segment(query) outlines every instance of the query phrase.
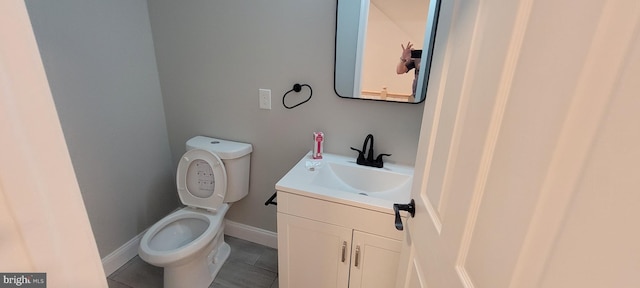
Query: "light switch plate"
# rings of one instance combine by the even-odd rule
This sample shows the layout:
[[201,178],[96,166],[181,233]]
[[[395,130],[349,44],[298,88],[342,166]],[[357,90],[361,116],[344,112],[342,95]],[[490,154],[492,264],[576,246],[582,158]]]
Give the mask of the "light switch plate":
[[259,89],[259,105],[260,109],[266,109],[270,110],[271,108],[271,90],[269,89]]

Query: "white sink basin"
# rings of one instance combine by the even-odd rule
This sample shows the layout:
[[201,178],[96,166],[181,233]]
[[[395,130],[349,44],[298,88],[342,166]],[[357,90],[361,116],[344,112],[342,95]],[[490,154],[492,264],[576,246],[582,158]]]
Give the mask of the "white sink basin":
[[276,190],[308,196],[391,213],[394,203],[405,203],[409,201],[413,175],[413,167],[386,163],[383,168],[375,168],[355,164],[355,155],[348,157],[327,153],[323,153],[323,159],[317,160],[311,159],[311,153],[307,153],[276,185]]

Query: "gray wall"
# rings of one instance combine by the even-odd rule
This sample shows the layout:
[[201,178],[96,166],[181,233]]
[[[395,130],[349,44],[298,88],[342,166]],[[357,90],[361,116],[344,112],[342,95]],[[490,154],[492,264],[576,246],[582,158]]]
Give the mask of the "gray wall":
[[[233,205],[227,216],[230,220],[272,231],[276,230],[275,206],[264,207],[263,203],[274,191],[274,184],[311,148],[313,131],[324,131],[326,136],[325,146],[327,152],[356,156],[348,147],[361,147],[367,133],[374,134],[377,153],[391,153],[389,160],[413,165],[416,151],[423,105],[378,102],[338,98],[333,91],[333,78],[336,0],[278,0],[266,1],[246,0],[224,1],[202,0],[148,0],[149,10],[171,147],[174,164],[184,151],[184,141],[195,135],[206,135],[250,143],[254,145],[249,196]],[[281,104],[282,95],[296,83],[308,83],[314,88],[313,97],[308,103],[288,111]],[[258,106],[258,88],[272,89],[272,110],[260,110]],[[305,97],[293,94],[288,98],[291,102]]]
[[[70,0],[45,1],[27,0],[26,2],[76,174],[101,257],[106,256],[175,208],[178,204],[174,183],[174,173],[169,146],[160,87],[154,54],[146,0],[126,1]],[[46,146],[46,138],[41,144]]]

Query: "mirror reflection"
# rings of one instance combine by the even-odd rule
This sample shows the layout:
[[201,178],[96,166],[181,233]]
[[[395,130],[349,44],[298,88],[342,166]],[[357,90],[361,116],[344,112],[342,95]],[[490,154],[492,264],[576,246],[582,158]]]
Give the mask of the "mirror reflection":
[[335,90],[337,95],[341,97],[413,103],[418,103],[424,100],[432,53],[439,0],[338,0],[337,5],[335,76]]

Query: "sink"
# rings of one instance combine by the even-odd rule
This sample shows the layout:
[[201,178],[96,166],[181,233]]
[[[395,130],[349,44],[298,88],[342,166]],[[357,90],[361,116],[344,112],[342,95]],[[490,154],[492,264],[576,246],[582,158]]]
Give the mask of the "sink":
[[311,152],[305,155],[276,185],[277,191],[283,191],[366,208],[391,213],[394,203],[405,203],[409,201],[413,175],[413,167],[409,166],[386,163],[383,168],[379,168],[357,165],[354,157],[350,157],[327,153],[323,153],[323,159],[311,159]]
[[375,194],[381,192],[390,192],[411,183],[412,175],[400,173],[388,169],[380,168],[375,168],[358,165],[354,163],[346,163],[349,165],[333,162],[327,162],[325,167],[320,167],[318,172],[313,178],[312,183],[316,185],[344,189],[349,192],[360,193],[364,192],[365,194],[376,196]]

